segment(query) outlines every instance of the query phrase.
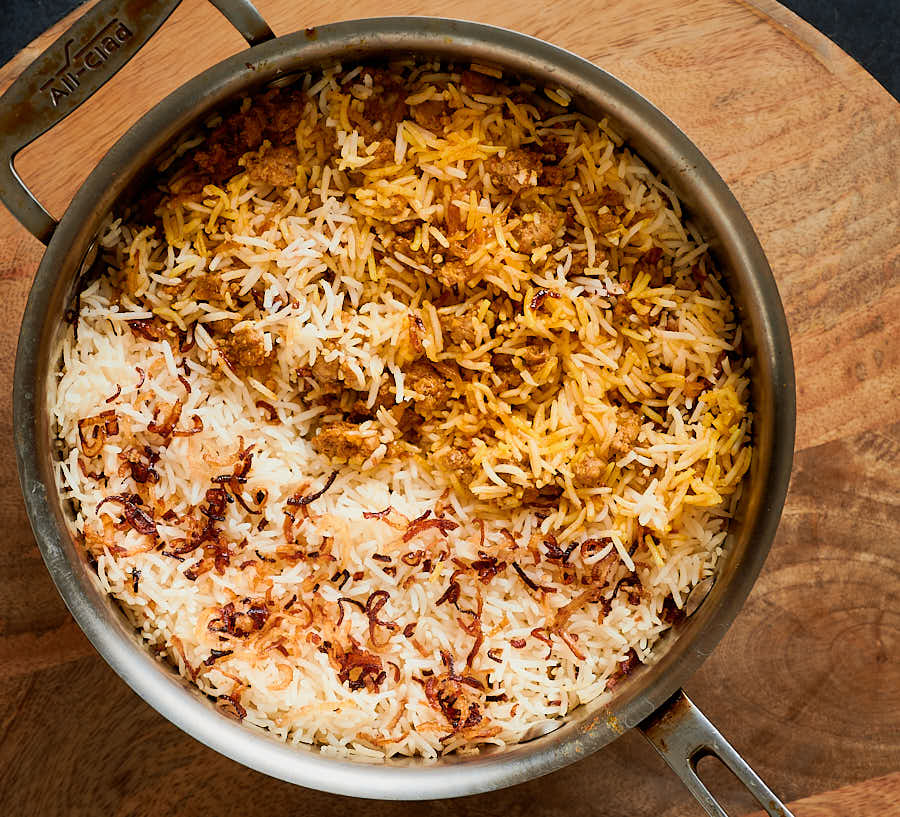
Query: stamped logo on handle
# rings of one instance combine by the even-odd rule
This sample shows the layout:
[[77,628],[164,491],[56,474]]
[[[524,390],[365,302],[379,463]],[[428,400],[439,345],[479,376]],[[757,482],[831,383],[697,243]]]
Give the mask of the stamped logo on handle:
[[74,39],[67,40],[64,47],[65,61],[52,77],[41,86],[40,90],[48,95],[51,103],[54,107],[58,106],[60,100],[75,92],[81,84],[81,78],[85,73],[101,68],[114,52],[133,36],[133,32],[116,17],[84,44],[73,55]]

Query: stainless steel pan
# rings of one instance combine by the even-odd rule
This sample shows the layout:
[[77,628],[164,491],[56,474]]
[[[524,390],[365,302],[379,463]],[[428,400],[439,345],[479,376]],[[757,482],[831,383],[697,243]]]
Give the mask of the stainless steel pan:
[[[180,0],[102,0],[28,68],[0,100],[0,199],[47,248],[30,294],[20,334],[14,381],[15,436],[19,474],[31,523],[47,567],[72,614],[103,657],[138,694],[179,727],[216,750],[254,769],[312,788],[369,798],[418,799],[463,795],[500,788],[543,775],[590,754],[633,727],[640,729],[712,816],[726,814],[695,773],[698,759],[714,754],[740,778],[770,815],[787,815],[787,810],[681,691],[681,687],[725,633],[756,580],[777,527],[790,473],[795,419],[794,373],[786,321],[771,271],[745,214],[709,162],[669,119],[626,85],[579,57],[531,37],[480,24],[431,18],[381,18],[339,23],[276,38],[248,0],[212,0],[252,46],[184,84],[137,122],[111,149],[87,179],[58,224],[40,206],[11,167],[15,153],[65,117],[113,75],[161,25]],[[665,176],[709,239],[736,299],[753,361],[756,457],[715,583],[700,586],[689,600],[689,615],[660,641],[651,664],[640,668],[618,687],[611,703],[576,708],[556,730],[513,747],[435,761],[395,759],[379,764],[327,757],[313,749],[292,747],[219,714],[207,699],[152,656],[101,588],[70,533],[70,512],[59,500],[52,464],[53,434],[47,406],[47,385],[57,365],[64,314],[80,271],[93,260],[92,244],[104,216],[151,169],[154,159],[180,134],[232,98],[290,78],[292,73],[339,59],[349,61],[394,54],[429,54],[495,64],[542,84],[569,88],[578,107],[591,115],[609,115],[637,151]]]

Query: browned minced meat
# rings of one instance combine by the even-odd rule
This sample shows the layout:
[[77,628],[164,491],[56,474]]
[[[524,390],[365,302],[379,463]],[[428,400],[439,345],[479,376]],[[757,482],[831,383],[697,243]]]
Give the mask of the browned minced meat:
[[382,161],[392,160],[397,125],[409,116],[409,109],[404,100],[405,94],[396,86],[388,73],[377,69],[365,71],[373,76],[373,94],[364,103],[361,112],[351,105],[347,115],[367,144],[377,141],[382,143],[374,155]]
[[462,289],[467,282],[477,277],[478,275],[473,266],[467,264],[461,260],[449,260],[432,266],[435,278],[444,286],[448,288],[455,287]]
[[209,136],[205,143],[194,152],[193,161],[204,177],[219,180],[226,179],[240,171],[238,161],[247,151],[258,149],[264,139],[268,139],[276,146],[293,143],[295,129],[301,117],[305,101],[302,92],[289,89],[275,89],[257,98],[246,112],[225,117],[222,122]]
[[359,391],[360,397],[352,404],[351,413],[374,418],[380,408],[385,408],[394,413],[395,418],[400,419],[409,403],[396,403],[395,394],[393,386],[383,382],[378,391],[374,402],[371,407],[367,405],[367,394]]
[[621,225],[621,220],[617,216],[610,212],[599,214],[596,217],[597,228],[600,234],[606,234],[612,231]]
[[195,279],[193,298],[199,301],[205,301],[211,304],[228,304],[228,294],[233,299],[238,293],[241,285],[235,281],[224,281],[219,273],[207,273]]
[[530,145],[534,150],[542,154],[545,162],[559,162],[562,158],[566,156],[569,147],[567,143],[555,136],[548,136],[543,138],[542,143]]
[[496,155],[491,157],[485,161],[485,167],[498,191],[516,193],[526,188],[536,186],[539,175],[544,167],[539,154],[531,150],[518,148],[519,149],[507,149],[503,157]]
[[261,365],[272,355],[272,351],[266,352],[263,331],[253,326],[244,326],[225,336],[219,342],[219,347],[232,366],[252,367]]
[[631,314],[635,313],[633,301],[624,294],[616,297],[612,312],[614,318],[626,318]]
[[370,121],[381,124],[379,131],[385,138],[392,139],[396,134],[397,125],[408,117],[408,107],[404,101],[402,93],[395,95],[389,95],[385,98],[374,96],[366,101],[365,109],[366,115],[370,117]]
[[405,372],[405,388],[417,395],[412,397],[417,412],[426,416],[431,414],[446,402],[452,392],[444,377],[429,363],[420,360],[412,364]]
[[254,117],[261,122],[264,129],[263,135],[275,145],[294,143],[296,129],[306,104],[311,104],[300,90],[289,88],[283,89],[273,89],[254,99],[253,106],[244,114],[239,114],[238,117],[244,117],[244,127],[255,128],[248,124]]
[[517,356],[522,360],[524,368],[537,369],[553,356],[550,347],[550,342],[542,338],[529,338],[525,346],[510,353],[494,353],[491,358],[495,368],[502,371],[509,371],[515,369],[514,360]]
[[380,443],[376,435],[365,436],[360,432],[359,427],[351,423],[341,421],[321,425],[311,443],[316,451],[332,459],[347,460],[355,458],[367,458],[377,449]]
[[530,368],[536,368],[542,365],[553,356],[551,350],[551,342],[542,338],[529,338],[526,346],[521,355],[523,360],[524,364]]
[[332,383],[340,379],[340,359],[336,358],[332,360],[326,360],[320,352],[311,368],[312,374],[320,384]]
[[610,453],[620,457],[630,451],[637,437],[642,425],[640,416],[627,409],[619,409],[617,413],[617,428],[609,449]]
[[586,457],[573,465],[573,475],[576,486],[581,487],[596,487],[600,484],[607,465],[605,461],[599,458],[593,457]]
[[282,95],[268,94],[263,98],[268,134],[275,145],[281,142],[294,143],[296,138],[296,132],[306,101],[300,92],[292,91],[286,91]]
[[563,186],[567,180],[573,176],[572,169],[564,166],[556,165],[545,165],[542,170],[539,179],[542,186],[555,188]]
[[526,487],[523,491],[522,498],[522,503],[533,505],[546,505],[555,502],[559,499],[563,492],[561,487],[554,484],[550,484],[537,488],[533,486]]
[[475,471],[471,455],[466,451],[459,448],[451,448],[441,459],[441,464],[444,469],[454,474],[463,484],[468,484],[474,479]]
[[221,277],[215,273],[208,273],[198,278],[197,277],[194,292],[194,298],[199,301],[210,302],[221,298],[223,294],[223,283]]
[[600,196],[598,202],[598,206],[618,207],[623,205],[624,201],[624,197],[622,193],[607,187]]
[[277,186],[288,186],[295,183],[299,157],[298,151],[293,146],[280,146],[256,153],[250,153],[245,157],[244,162],[251,182],[258,184],[265,184]]
[[470,70],[463,70],[460,76],[460,83],[466,91],[472,94],[492,95],[496,92],[497,81],[495,78]]
[[[411,249],[411,238],[407,235],[397,235],[391,240],[387,250],[389,255],[397,256],[401,255],[415,263],[433,267],[440,265],[435,265],[431,256],[424,251],[421,247],[415,250]],[[406,262],[398,258],[402,263]]]
[[583,275],[588,264],[588,255],[586,251],[579,250],[572,252],[571,263],[566,277],[571,277]]
[[492,367],[496,370],[502,372],[507,372],[515,370],[514,360],[514,356],[508,353],[494,352],[491,356]]
[[416,228],[422,222],[417,218],[413,217],[392,223],[393,229],[397,235],[409,238],[413,235]]
[[220,127],[210,136],[205,145],[194,153],[194,161],[200,170],[213,180],[220,181],[228,178],[240,171],[238,160],[247,151],[261,145],[264,128],[258,111],[252,109],[248,113],[225,119]]
[[[588,213],[595,213],[600,209],[604,207],[608,207],[610,211],[621,207],[624,203],[624,198],[623,194],[616,190],[608,187],[593,193],[584,193],[578,197],[584,210]],[[617,223],[622,220],[618,218]]]
[[644,262],[638,262],[635,267],[634,273],[636,278],[640,272],[646,271],[650,276],[650,280],[649,284],[651,288],[657,288],[665,285],[665,271],[659,264],[648,265]]
[[588,253],[585,251],[576,251],[572,253],[572,259],[567,276],[568,277],[583,275],[588,265]]
[[362,387],[358,382],[358,376],[343,358],[343,354],[333,355],[339,348],[337,341],[333,339],[325,339],[316,357],[315,361],[311,366],[298,370],[300,374],[313,377],[321,387],[328,391],[326,387],[333,386],[340,390],[343,386],[344,380],[353,391]]
[[465,342],[474,347],[477,335],[474,316],[470,314],[460,316],[458,315],[440,315],[440,321],[441,329],[443,334],[449,337],[452,342],[458,344]]
[[662,255],[662,250],[658,247],[653,247],[641,257],[634,267],[634,278],[644,271],[650,275],[650,285],[653,287],[661,287],[665,282],[665,270]]
[[575,172],[574,166],[561,166],[557,164],[566,156],[569,145],[556,137],[551,136],[544,139],[543,144],[533,144],[532,148],[541,155],[544,166],[540,176],[540,185],[552,187],[561,187],[568,179],[573,177]]
[[[583,250],[572,252],[572,261],[568,272],[567,277],[579,276],[584,274],[588,266],[588,253]],[[597,246],[595,252],[595,267],[599,267],[603,262],[610,259],[610,255],[608,251],[602,247]]]
[[538,210],[530,214],[529,220],[523,220],[521,224],[511,232],[517,243],[520,252],[530,254],[540,247],[550,243],[563,223],[563,219],[560,214],[548,211]]
[[411,107],[412,118],[417,124],[430,131],[439,134],[443,131],[444,124],[448,121],[448,109],[445,103],[440,100],[432,99],[420,103]]

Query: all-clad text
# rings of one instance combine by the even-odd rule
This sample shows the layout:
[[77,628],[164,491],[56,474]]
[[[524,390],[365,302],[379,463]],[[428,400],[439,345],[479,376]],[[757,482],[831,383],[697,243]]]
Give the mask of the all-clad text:
[[41,91],[48,94],[52,105],[57,107],[60,100],[72,94],[81,84],[81,77],[85,73],[99,68],[129,39],[133,36],[133,32],[123,23],[115,18],[73,54],[75,39],[69,39],[65,45],[65,62],[54,75],[41,86]]

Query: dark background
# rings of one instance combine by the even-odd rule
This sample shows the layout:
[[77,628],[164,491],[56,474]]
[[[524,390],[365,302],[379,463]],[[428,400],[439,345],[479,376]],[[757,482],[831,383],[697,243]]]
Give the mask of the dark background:
[[[900,0],[781,0],[785,5],[814,26],[839,45],[867,69],[895,98],[900,98]],[[80,4],[80,0],[0,0],[0,64],[4,64],[20,49]],[[447,11],[452,17],[452,4]]]

